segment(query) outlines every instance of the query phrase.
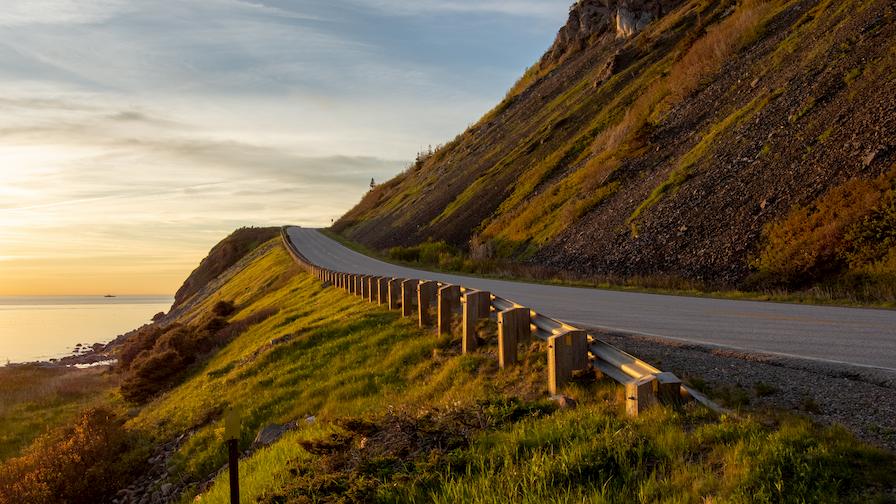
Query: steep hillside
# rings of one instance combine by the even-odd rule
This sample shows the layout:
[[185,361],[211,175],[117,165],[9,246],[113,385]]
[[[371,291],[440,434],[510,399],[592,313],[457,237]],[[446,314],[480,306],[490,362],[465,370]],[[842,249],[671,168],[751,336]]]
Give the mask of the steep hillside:
[[580,273],[616,276],[665,275],[694,279],[711,286],[742,286],[749,281],[800,287],[847,273],[890,276],[896,269],[896,219],[892,215],[896,169],[896,8],[889,0],[580,0],[553,45],[497,107],[450,143],[422,156],[407,171],[375,189],[335,224],[334,231],[377,249],[444,240],[478,258],[508,258]]
[[278,228],[240,228],[213,247],[208,255],[183,283],[176,293],[173,308],[179,307],[210,282],[236,263],[249,252],[278,234]]

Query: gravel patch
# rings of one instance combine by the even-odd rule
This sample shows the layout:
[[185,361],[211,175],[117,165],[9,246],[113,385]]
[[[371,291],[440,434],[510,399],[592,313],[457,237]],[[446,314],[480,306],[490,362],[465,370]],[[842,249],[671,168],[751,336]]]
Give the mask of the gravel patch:
[[864,441],[896,452],[896,373],[883,370],[769,355],[743,352],[694,344],[595,330],[600,338],[666,371],[674,372],[687,383],[705,391],[715,400],[726,406],[744,411],[783,410],[807,416],[824,425],[842,425]]

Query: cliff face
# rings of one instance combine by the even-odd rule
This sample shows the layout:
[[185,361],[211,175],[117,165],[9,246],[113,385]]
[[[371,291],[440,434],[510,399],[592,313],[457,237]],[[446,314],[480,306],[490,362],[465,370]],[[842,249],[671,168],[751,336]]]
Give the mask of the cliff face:
[[759,274],[817,279],[843,270],[896,271],[896,254],[886,237],[895,235],[889,215],[896,147],[896,7],[887,0],[681,0],[585,0],[574,5],[554,44],[496,108],[457,138],[370,193],[335,225],[335,230],[376,249],[442,239],[476,256],[506,258],[590,274],[621,276],[672,275],[720,285],[738,285]]
[[605,36],[621,38],[630,37],[641,31],[651,22],[671,11],[682,0],[580,0],[570,8],[569,18],[565,26],[561,28],[554,43],[545,55],[545,61],[556,62],[584,48]]

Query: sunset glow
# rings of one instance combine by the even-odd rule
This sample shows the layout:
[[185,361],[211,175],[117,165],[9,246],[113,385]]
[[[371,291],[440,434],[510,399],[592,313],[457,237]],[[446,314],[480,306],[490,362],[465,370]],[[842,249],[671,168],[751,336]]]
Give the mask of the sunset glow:
[[[568,2],[393,2],[350,0],[343,2],[249,2],[229,0],[170,2],[15,0],[0,13],[0,149],[0,295],[37,294],[171,294],[210,247],[235,228],[246,225],[328,225],[366,191],[370,178],[383,181],[400,171],[423,147],[447,141],[500,99],[505,89],[547,45],[565,14]],[[401,41],[409,32],[420,38],[411,48]]]

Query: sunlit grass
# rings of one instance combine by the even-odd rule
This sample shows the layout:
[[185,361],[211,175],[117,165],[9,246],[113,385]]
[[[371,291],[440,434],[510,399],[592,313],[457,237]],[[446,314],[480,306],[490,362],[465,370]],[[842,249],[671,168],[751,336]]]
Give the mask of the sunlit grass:
[[[275,281],[277,270],[290,267],[290,259],[281,249],[272,249],[222,289],[227,295],[254,292],[242,313],[279,305],[280,313],[252,328],[213,357],[185,383],[146,406],[130,424],[165,440],[187,430],[194,433],[180,448],[172,465],[173,477],[196,481],[213,475],[226,461],[221,435],[221,411],[230,404],[243,408],[240,446],[247,449],[258,430],[268,424],[296,421],[299,426],[272,445],[241,460],[242,498],[248,502],[289,502],[316,490],[296,481],[327,482],[334,476],[375,486],[376,501],[390,502],[538,502],[703,502],[707,499],[724,502],[801,502],[832,494],[848,501],[877,493],[889,473],[890,456],[860,443],[842,429],[822,429],[803,419],[718,418],[696,404],[680,409],[657,407],[636,420],[625,417],[621,389],[612,382],[568,386],[564,392],[579,399],[580,407],[472,431],[469,445],[447,453],[435,451],[423,458],[364,466],[350,473],[320,474],[319,456],[302,449],[301,441],[322,440],[343,432],[338,423],[346,418],[378,419],[395,411],[411,415],[438,407],[467,408],[474,418],[482,401],[520,400],[524,404],[544,400],[545,353],[537,347],[523,353],[521,365],[501,372],[495,362],[493,342],[485,345],[476,355],[459,356],[453,338],[437,336],[394,314],[332,288],[325,288],[302,272],[261,293],[251,286]],[[202,502],[228,502],[227,477],[223,472],[202,497]],[[271,339],[292,338],[271,346]]]

